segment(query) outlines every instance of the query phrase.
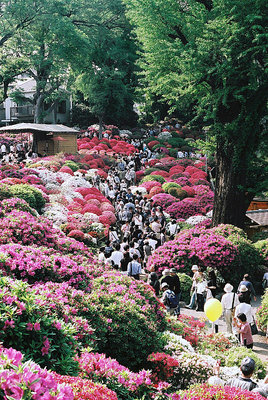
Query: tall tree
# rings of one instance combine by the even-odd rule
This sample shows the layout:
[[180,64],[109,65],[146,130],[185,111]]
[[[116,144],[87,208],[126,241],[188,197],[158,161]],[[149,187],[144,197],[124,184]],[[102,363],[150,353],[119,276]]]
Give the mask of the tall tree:
[[[215,135],[217,144],[216,155],[217,169],[213,224],[230,223],[243,227],[245,211],[256,189],[250,180],[258,155],[258,151],[267,139],[266,128],[262,122],[266,112],[268,88],[267,79],[267,2],[263,0],[188,0],[187,2],[174,0],[125,0],[131,20],[136,26],[137,35],[143,47],[142,65],[146,82],[156,94],[160,95],[170,103],[172,109],[176,109],[183,98],[190,95],[196,105],[196,113],[212,124],[211,134]],[[247,189],[251,183],[251,192]]]

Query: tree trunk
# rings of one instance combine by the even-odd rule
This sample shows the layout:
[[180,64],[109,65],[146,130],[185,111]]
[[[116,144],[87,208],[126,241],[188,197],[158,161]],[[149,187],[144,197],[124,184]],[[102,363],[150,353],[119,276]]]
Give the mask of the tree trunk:
[[43,94],[39,94],[37,97],[35,106],[34,117],[34,123],[39,123],[37,124],[43,123],[43,110],[44,96]]
[[102,139],[103,125],[103,116],[99,116],[99,139]]
[[233,147],[230,145],[224,147],[223,143],[219,143],[217,147],[216,158],[216,163],[217,167],[216,174],[215,197],[214,199],[213,218],[212,223],[214,227],[221,223],[234,225],[243,229],[245,220],[245,213],[248,207],[250,200],[245,192],[247,170],[243,157],[239,160],[234,161],[233,153]]

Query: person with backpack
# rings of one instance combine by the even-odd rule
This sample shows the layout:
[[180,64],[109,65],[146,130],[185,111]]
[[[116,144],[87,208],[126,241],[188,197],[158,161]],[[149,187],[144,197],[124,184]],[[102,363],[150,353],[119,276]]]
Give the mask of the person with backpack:
[[264,290],[265,291],[268,287],[268,271],[266,271],[263,276],[262,282],[262,286]]
[[137,261],[138,259],[138,254],[134,253],[136,254],[133,254],[133,259],[132,261],[128,263],[128,267],[127,270],[128,276],[132,277],[137,280],[141,279],[140,278],[141,270],[141,264]]
[[240,291],[242,285],[245,285],[248,290],[250,294],[251,297],[252,295],[255,302],[256,300],[256,293],[253,285],[252,282],[250,282],[248,273],[243,276],[243,280],[240,283],[238,287],[238,294],[241,293],[241,289]]
[[163,291],[162,301],[166,308],[167,314],[168,312],[171,316],[172,315],[176,314],[176,311],[178,306],[178,302],[177,297],[176,297],[174,292],[170,289],[168,284],[165,281],[161,286],[161,288]]

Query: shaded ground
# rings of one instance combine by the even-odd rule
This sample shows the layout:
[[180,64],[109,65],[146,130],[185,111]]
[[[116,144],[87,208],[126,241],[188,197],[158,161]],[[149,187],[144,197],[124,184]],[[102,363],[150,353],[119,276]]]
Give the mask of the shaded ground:
[[[268,362],[268,344],[266,344],[266,339],[265,335],[260,332],[259,333],[261,334],[255,335],[253,337],[254,343],[254,347],[253,349],[258,355],[262,360]],[[203,312],[197,312],[197,311],[185,308],[182,305],[181,309],[181,313],[192,316],[199,319],[206,319],[205,313]],[[254,316],[256,312],[261,303],[261,298],[259,295],[256,302],[253,301],[252,305],[254,314]],[[219,332],[226,332],[226,325],[224,320],[220,318],[219,325]],[[209,329],[209,331],[213,332],[212,331],[212,327],[210,324]]]

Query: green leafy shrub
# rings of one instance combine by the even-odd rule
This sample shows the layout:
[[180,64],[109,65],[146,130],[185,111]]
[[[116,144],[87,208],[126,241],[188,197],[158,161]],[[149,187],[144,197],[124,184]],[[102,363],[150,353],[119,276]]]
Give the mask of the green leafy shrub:
[[254,241],[254,243],[259,241],[262,240],[268,239],[268,231],[264,231],[256,233],[251,239],[253,243]]
[[258,327],[261,331],[266,332],[268,323],[268,290],[266,290],[264,296],[263,294],[261,305],[258,309],[256,315],[257,319],[257,323]]
[[42,299],[30,292],[28,284],[24,282],[13,280],[7,277],[0,277],[0,340],[6,348],[11,347],[24,353],[27,359],[32,359],[42,367],[46,367],[62,374],[76,374],[78,370],[78,366],[76,361],[74,361],[75,351],[77,344],[74,338],[74,334],[76,330],[75,326],[66,323],[61,320],[57,320],[48,316],[45,307],[42,306]]
[[168,140],[168,144],[173,145],[171,146],[181,148],[183,146],[187,145],[187,142],[183,139],[179,137],[178,138],[178,134],[177,137],[173,137],[169,139]]
[[12,197],[10,195],[10,194],[9,190],[10,186],[1,182],[0,183],[0,201],[6,198]]
[[167,193],[169,192],[167,191],[171,188],[180,188],[181,186],[175,182],[167,182],[162,185],[162,189]]
[[187,197],[188,195],[186,191],[180,188],[177,188],[171,187],[168,191],[169,194],[175,197],[180,199],[181,200]]
[[177,156],[178,148],[170,148],[169,151],[169,155],[172,157],[176,158]]
[[40,212],[42,208],[45,204],[45,200],[40,190],[39,190],[32,186],[25,184],[16,184],[12,186],[11,186],[9,192],[10,190],[10,197],[17,197],[23,199],[33,208]]
[[72,169],[73,172],[77,171],[79,169],[79,165],[73,161],[69,160],[67,160],[64,165],[65,166],[67,166]]
[[252,350],[241,346],[236,348],[232,348],[227,352],[226,357],[226,366],[230,367],[235,366],[240,366],[243,359],[248,356],[248,357],[252,358],[255,362],[255,368],[254,375],[255,379],[261,379],[265,378],[266,374],[266,363],[261,360],[256,353],[255,354]]
[[181,300],[185,302],[187,304],[189,304],[190,300],[190,291],[192,284],[192,279],[187,274],[183,273],[178,273],[177,276],[178,274],[181,284]]
[[158,168],[147,168],[146,170],[145,168],[144,174],[145,176],[149,175],[153,172],[158,171]]
[[268,239],[263,239],[265,240],[260,240],[255,243],[254,244],[255,249],[257,250],[261,257],[264,265],[268,266]]
[[141,184],[142,183],[150,181],[157,181],[161,183],[162,184],[167,180],[163,177],[158,175],[148,175],[150,176],[146,176],[141,180]]
[[206,334],[202,336],[202,340],[199,341],[198,346],[198,352],[202,354],[211,356],[215,359],[221,360],[221,366],[225,366],[226,359],[226,355],[229,350],[240,346],[239,342],[235,335],[221,332],[214,334],[215,333]]
[[102,324],[97,321],[94,314],[90,317],[90,322],[95,331],[96,335],[100,338],[98,345],[99,351],[104,353],[108,356],[115,358],[119,362],[131,369],[136,370],[144,367],[149,354],[162,348],[161,332],[166,329],[166,323],[161,306],[151,287],[143,282],[131,279],[118,273],[105,273],[102,277],[95,279],[92,292],[89,297],[91,305],[102,318]]

